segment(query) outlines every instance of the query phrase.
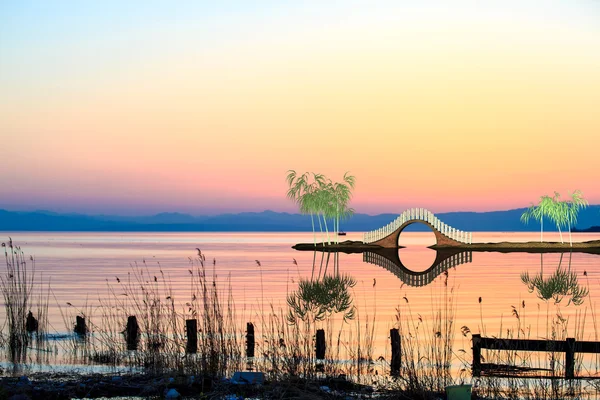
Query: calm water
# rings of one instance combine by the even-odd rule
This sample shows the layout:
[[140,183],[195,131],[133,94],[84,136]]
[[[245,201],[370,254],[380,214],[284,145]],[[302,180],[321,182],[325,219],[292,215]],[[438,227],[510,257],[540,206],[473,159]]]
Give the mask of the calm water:
[[[117,279],[126,280],[132,264],[146,262],[151,274],[159,275],[160,267],[170,279],[175,291],[176,304],[183,306],[189,299],[189,259],[197,257],[197,247],[206,255],[210,270],[215,259],[215,270],[221,283],[230,278],[240,323],[259,320],[262,306],[286,307],[286,294],[296,289],[300,278],[309,278],[321,269],[321,254],[317,252],[315,271],[313,265],[314,253],[291,250],[292,244],[313,241],[311,233],[29,233],[10,233],[15,244],[20,245],[26,254],[35,256],[37,277],[50,284],[52,289],[49,312],[51,331],[60,333],[68,330],[61,314],[73,317],[78,309],[93,308],[108,294],[107,284],[119,291]],[[521,328],[525,328],[532,339],[547,336],[546,318],[559,312],[567,321],[567,336],[579,335],[580,339],[596,340],[595,320],[590,314],[600,299],[600,256],[577,253],[562,255],[562,266],[577,272],[580,284],[589,287],[590,294],[579,307],[568,303],[568,297],[557,304],[539,299],[536,292],[530,293],[521,280],[521,274],[526,271],[531,275],[539,274],[543,260],[544,277],[555,271],[561,261],[561,254],[537,254],[515,253],[473,252],[468,262],[448,268],[447,287],[453,289],[457,348],[471,349],[459,328],[466,325],[474,333],[496,335],[518,326],[512,307],[519,311]],[[389,354],[388,343],[389,329],[396,324],[397,307],[410,305],[410,312],[426,321],[444,300],[446,275],[442,273],[425,286],[416,287],[402,280],[402,273],[363,261],[363,254],[340,254],[339,272],[356,278],[357,284],[352,290],[353,301],[364,321],[365,316],[375,317],[375,357]],[[425,247],[434,243],[433,233],[404,232],[400,243],[408,248],[399,249],[399,258],[406,267],[417,272],[427,270],[436,258],[436,252]],[[539,233],[477,233],[472,236],[474,242],[517,241],[539,240]],[[597,234],[574,234],[574,241],[584,241],[598,238]],[[363,234],[350,232],[344,239],[361,240]],[[545,233],[544,240],[558,240],[558,234]],[[330,259],[327,273],[333,273],[333,263]],[[0,321],[4,321],[4,309],[0,309]]]

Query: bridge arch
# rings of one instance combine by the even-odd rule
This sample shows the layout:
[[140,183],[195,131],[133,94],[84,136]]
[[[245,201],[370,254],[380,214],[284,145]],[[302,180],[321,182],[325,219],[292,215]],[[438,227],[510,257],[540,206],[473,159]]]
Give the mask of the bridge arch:
[[419,226],[428,228],[427,233],[434,237],[435,244],[440,243],[440,238],[436,234],[435,230],[432,225],[424,221],[418,220],[417,219],[408,221],[398,228],[397,237],[397,243],[398,243],[397,247],[404,247],[400,245],[401,241],[401,238],[403,234],[405,235],[412,230],[406,228],[412,227]]
[[459,265],[472,262],[472,252],[448,249],[440,251],[436,251],[436,258],[432,265],[427,270],[420,272],[413,271],[404,266],[396,249],[380,249],[382,250],[368,251],[363,253],[363,261],[383,268],[391,272],[407,285],[419,287],[428,285],[435,280],[435,278],[449,269]]
[[388,248],[397,248],[399,237],[402,231],[408,226],[418,222],[427,225],[433,232],[436,238],[436,246],[444,247],[459,246],[472,243],[472,233],[459,230],[444,223],[428,210],[421,208],[405,210],[393,221],[383,227],[373,231],[367,232],[363,235],[363,242],[382,246]]

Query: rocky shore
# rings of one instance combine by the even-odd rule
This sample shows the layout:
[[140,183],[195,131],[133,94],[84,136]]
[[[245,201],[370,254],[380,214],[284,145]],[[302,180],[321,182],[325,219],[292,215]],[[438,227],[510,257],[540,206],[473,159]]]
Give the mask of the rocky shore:
[[[310,381],[293,378],[289,381],[277,382],[264,382],[260,384],[245,384],[228,379],[216,380],[191,376],[150,376],[142,374],[109,376],[100,374],[88,375],[45,373],[38,373],[17,377],[0,377],[0,399],[17,400],[34,400],[38,399],[61,400],[78,398],[157,399],[224,399],[231,400],[254,399],[343,399],[361,398],[373,395],[374,390],[371,386],[359,385],[342,378],[332,378]],[[380,393],[379,397],[385,398],[388,393]]]

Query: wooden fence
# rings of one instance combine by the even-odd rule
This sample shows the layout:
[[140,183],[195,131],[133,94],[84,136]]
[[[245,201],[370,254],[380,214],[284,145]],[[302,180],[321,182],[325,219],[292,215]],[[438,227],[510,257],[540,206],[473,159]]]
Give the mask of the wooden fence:
[[600,354],[600,342],[582,341],[577,341],[573,338],[568,338],[564,341],[552,340],[535,340],[513,339],[502,339],[481,337],[479,334],[473,334],[472,338],[473,350],[473,354],[472,373],[474,377],[480,377],[482,372],[481,353],[481,349],[544,352],[565,352],[565,378],[570,379],[575,378],[575,353],[585,353]]

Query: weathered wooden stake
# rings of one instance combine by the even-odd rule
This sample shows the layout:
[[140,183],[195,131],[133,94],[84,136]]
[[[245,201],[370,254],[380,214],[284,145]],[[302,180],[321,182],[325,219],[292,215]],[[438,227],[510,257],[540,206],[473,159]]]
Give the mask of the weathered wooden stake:
[[139,342],[139,326],[137,322],[136,316],[129,316],[127,321],[126,334],[127,350],[136,350]]
[[74,330],[75,333],[82,336],[87,334],[87,329],[85,321],[85,318],[81,316],[76,316],[76,324]]
[[198,331],[197,326],[197,319],[187,319],[186,322],[187,341],[186,348],[186,352],[190,354],[197,354],[198,343],[197,336]]
[[247,345],[246,350],[246,357],[250,358],[254,357],[255,351],[255,338],[254,327],[253,323],[249,322],[247,323],[246,342]]
[[472,374],[475,378],[481,376],[481,334],[473,334],[472,337],[473,355],[472,370]]
[[565,378],[570,379],[574,378],[575,354],[575,338],[566,338],[565,353]]
[[391,376],[398,376],[400,371],[401,363],[401,346],[399,330],[395,328],[390,330],[391,348],[392,348],[391,353]]
[[38,322],[36,318],[33,315],[31,311],[29,311],[27,316],[26,319],[26,330],[28,333],[37,332],[38,330]]
[[318,360],[322,360],[325,358],[326,344],[325,337],[325,333],[323,329],[318,329],[316,333],[316,357]]

